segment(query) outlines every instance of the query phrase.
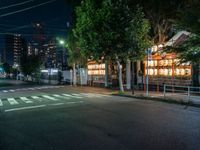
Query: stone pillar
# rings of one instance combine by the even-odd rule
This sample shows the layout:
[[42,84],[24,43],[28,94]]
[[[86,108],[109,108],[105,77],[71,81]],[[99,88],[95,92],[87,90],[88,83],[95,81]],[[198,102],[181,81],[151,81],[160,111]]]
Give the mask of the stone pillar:
[[129,91],[131,88],[131,61],[129,60],[127,60],[126,67],[126,87]]

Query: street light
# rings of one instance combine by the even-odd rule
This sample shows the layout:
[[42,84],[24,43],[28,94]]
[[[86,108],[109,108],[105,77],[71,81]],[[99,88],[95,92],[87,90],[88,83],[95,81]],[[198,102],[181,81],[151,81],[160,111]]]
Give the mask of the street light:
[[60,40],[59,42],[62,46],[63,44],[64,46],[65,42],[64,40]]
[[57,40],[60,46],[62,46],[62,61],[61,59],[62,67],[62,71],[64,67],[64,65],[63,67],[65,58],[64,53],[64,49],[66,45],[64,44],[66,43],[65,40],[62,39],[57,37]]

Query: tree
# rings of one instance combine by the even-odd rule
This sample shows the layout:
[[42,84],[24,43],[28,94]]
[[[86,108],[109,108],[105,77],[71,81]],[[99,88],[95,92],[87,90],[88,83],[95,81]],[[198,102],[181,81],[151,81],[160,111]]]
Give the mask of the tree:
[[176,21],[177,26],[178,24],[179,29],[182,29],[190,31],[192,33],[196,34],[200,34],[200,27],[199,29],[200,25],[200,1],[198,0],[194,0],[192,1],[185,6],[184,10],[179,11],[177,20]]
[[177,19],[178,15],[177,15],[180,10],[184,10],[184,7],[190,3],[191,3],[191,1],[185,0],[168,0],[164,1],[160,0],[127,0],[129,4],[130,7],[134,7],[139,4],[144,10],[145,16],[149,21],[151,26],[150,35],[153,40],[154,44],[158,45],[161,44],[165,43],[169,38],[171,38],[174,33],[174,21]]
[[7,63],[3,63],[3,68],[6,74],[10,74],[11,73],[12,67]]
[[38,72],[40,72],[40,67],[42,63],[40,57],[37,55],[27,55],[27,56],[22,58],[21,61],[21,69],[22,73],[26,76],[28,75],[32,76],[33,75],[38,76]]
[[87,59],[88,58],[84,57],[85,56],[81,54],[81,51],[77,44],[77,40],[73,33],[72,29],[68,34],[67,42],[67,46],[69,55],[68,61],[70,66],[71,64],[73,67],[73,84],[75,87],[77,83],[76,70],[76,65],[86,66],[84,65],[87,63]]
[[200,68],[200,24],[200,2],[197,0],[196,1],[194,0],[186,6],[184,10],[180,11],[178,15],[179,16],[176,22],[178,29],[182,30],[186,30],[190,32],[192,32],[191,33],[188,39],[181,45],[175,48],[174,47],[171,49],[177,53],[178,53],[178,57],[180,58],[181,62],[189,62],[192,64],[193,70],[193,74],[192,72],[193,78],[193,85],[195,86],[199,86],[200,84],[200,72],[199,74]]
[[173,50],[179,54],[179,58],[184,62],[188,62],[188,61],[194,64],[199,64],[200,62],[200,27],[199,29],[200,25],[200,2],[198,1],[196,1],[192,3],[185,8],[184,11],[180,11],[179,13],[179,17],[176,22],[179,29],[184,30],[191,32],[191,34],[186,42]]
[[149,25],[148,21],[144,18],[144,14],[142,11],[141,7],[138,6],[134,8],[130,9],[127,2],[123,2],[120,0],[104,0],[99,6],[91,0],[84,0],[81,4],[76,10],[76,15],[77,19],[76,22],[75,31],[81,51],[85,56],[91,56],[94,60],[98,60],[102,57],[107,60],[111,60],[115,61],[118,67],[119,79],[120,91],[124,91],[122,83],[122,68],[121,63],[125,62],[127,59],[134,60],[142,58],[144,55],[145,50],[149,45],[148,37]]
[[22,48],[22,52],[20,60],[20,69],[25,76],[26,76],[28,75],[33,76],[34,74],[35,78],[38,78],[38,73],[40,72],[40,68],[42,64],[42,63],[41,59],[39,55],[28,55],[28,51],[25,39],[22,39],[23,46]]

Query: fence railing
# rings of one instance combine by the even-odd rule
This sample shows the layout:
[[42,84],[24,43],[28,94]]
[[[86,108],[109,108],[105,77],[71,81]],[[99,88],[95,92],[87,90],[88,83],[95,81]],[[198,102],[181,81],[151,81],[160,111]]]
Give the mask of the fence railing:
[[178,96],[176,97],[181,98],[185,97],[188,101],[193,100],[195,100],[200,101],[200,87],[184,86],[168,85],[164,85],[164,91],[163,89],[164,94],[164,98],[171,96]]

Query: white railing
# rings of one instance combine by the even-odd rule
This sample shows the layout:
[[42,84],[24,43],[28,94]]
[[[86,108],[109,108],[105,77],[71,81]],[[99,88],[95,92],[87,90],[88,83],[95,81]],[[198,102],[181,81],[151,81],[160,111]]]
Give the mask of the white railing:
[[179,99],[179,98],[184,100],[195,102],[200,102],[200,87],[184,86],[168,85],[164,85],[164,98],[169,97],[173,97]]

